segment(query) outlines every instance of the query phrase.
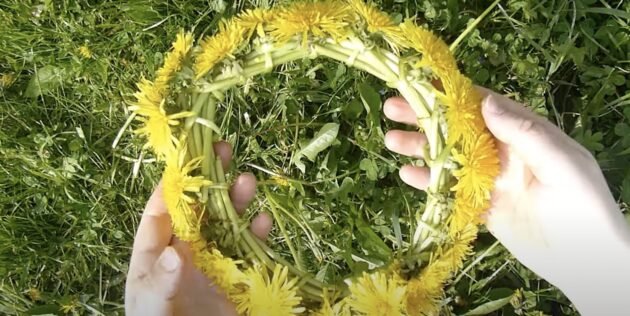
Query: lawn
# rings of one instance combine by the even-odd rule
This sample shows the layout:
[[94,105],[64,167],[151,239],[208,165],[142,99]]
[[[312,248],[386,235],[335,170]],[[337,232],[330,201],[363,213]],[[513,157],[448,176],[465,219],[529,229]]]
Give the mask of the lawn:
[[[274,5],[274,0],[171,0],[97,1],[63,0],[1,0],[0,15],[0,314],[14,315],[67,314],[123,315],[123,292],[131,245],[144,203],[160,177],[161,166],[132,132],[136,125],[121,130],[129,115],[128,107],[140,77],[152,77],[179,29],[192,30],[197,37],[212,34],[221,19],[249,7]],[[326,279],[340,279],[371,264],[384,263],[407,239],[406,223],[420,206],[425,195],[404,185],[397,175],[399,166],[409,161],[384,149],[382,135],[396,125],[382,118],[382,100],[394,93],[380,81],[342,65],[317,59],[284,66],[226,94],[222,124],[225,139],[234,145],[235,159],[228,174],[230,178],[243,171],[253,172],[259,180],[258,196],[248,215],[264,211],[286,219],[272,231],[272,243],[287,258]],[[630,3],[622,1],[586,0],[561,1],[507,0],[499,2],[461,42],[456,52],[461,69],[477,84],[497,90],[525,103],[563,129],[595,155],[622,210],[630,221]],[[488,232],[482,230],[473,255],[446,290],[444,314],[495,315],[578,315],[561,292],[518,263]],[[449,42],[454,41],[493,1],[380,0],[380,6],[398,20],[414,16]],[[335,142],[312,159],[296,161],[293,155],[323,127],[333,123],[340,128]],[[287,248],[285,240],[293,240],[298,250]]]

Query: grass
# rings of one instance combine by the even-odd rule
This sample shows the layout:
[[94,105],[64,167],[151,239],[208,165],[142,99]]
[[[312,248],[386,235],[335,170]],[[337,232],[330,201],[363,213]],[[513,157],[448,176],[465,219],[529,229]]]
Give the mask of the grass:
[[[131,243],[146,198],[159,177],[160,166],[143,153],[141,141],[127,132],[113,150],[112,144],[127,117],[126,107],[139,77],[152,75],[174,35],[179,28],[194,29],[196,36],[211,33],[218,20],[242,8],[267,4],[272,1],[137,1],[36,1],[6,0],[0,4],[0,104],[0,314],[122,314],[124,284]],[[284,229],[273,230],[273,244],[292,240],[295,249],[278,248],[323,279],[336,280],[388,259],[389,250],[402,246],[406,239],[406,218],[421,205],[422,194],[407,188],[395,175],[403,160],[383,149],[382,134],[393,125],[382,118],[379,101],[390,93],[383,84],[340,65],[318,61],[287,66],[275,73],[251,82],[245,91],[231,91],[224,102],[226,139],[234,145],[237,156],[229,175],[234,176],[236,170],[254,172],[261,183],[256,205],[251,211],[272,211],[284,215]],[[595,154],[622,209],[627,213],[630,200],[630,120],[628,66],[630,59],[629,4],[622,1],[550,1],[504,0],[458,45],[457,54],[463,68],[476,82],[526,102],[563,128]],[[454,313],[472,311],[501,315],[576,314],[562,294],[516,262],[488,233],[481,234],[476,253],[448,291],[448,301]],[[383,1],[381,6],[398,18],[416,15],[451,43],[492,1]],[[292,161],[293,155],[326,123],[340,124],[338,141],[307,164],[303,174]]]

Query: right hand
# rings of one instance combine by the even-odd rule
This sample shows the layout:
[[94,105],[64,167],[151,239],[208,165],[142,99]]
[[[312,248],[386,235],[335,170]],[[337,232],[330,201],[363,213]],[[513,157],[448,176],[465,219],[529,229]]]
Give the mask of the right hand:
[[[530,269],[564,291],[583,313],[628,314],[628,307],[621,307],[624,302],[621,293],[630,293],[630,231],[609,189],[597,162],[588,151],[547,120],[533,113],[520,104],[490,91],[484,90],[485,95],[482,111],[488,128],[498,140],[498,145],[501,169],[492,198],[492,205],[487,216],[487,228],[517,259]],[[427,138],[418,133],[393,130],[386,135],[385,143],[388,148],[398,153],[419,157]],[[410,123],[415,122],[415,114],[404,99],[392,98],[386,102],[384,109],[386,115],[394,121]],[[419,189],[426,188],[429,175],[427,169],[405,165],[400,172],[402,180]]]

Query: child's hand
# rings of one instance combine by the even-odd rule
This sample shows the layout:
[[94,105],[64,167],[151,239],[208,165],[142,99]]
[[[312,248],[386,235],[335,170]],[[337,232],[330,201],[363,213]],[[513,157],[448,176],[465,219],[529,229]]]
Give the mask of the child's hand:
[[[630,230],[610,192],[598,164],[589,152],[548,121],[506,97],[484,90],[483,116],[489,129],[499,141],[498,146],[503,171],[497,180],[491,208],[487,216],[487,228],[516,258],[533,271],[560,288],[577,306],[584,314],[630,315],[630,309],[622,297],[630,292]],[[403,155],[420,157],[427,139],[419,133],[394,130],[386,135],[385,143],[388,148]],[[385,103],[384,113],[394,121],[415,125],[416,115],[404,99],[392,98]],[[430,175],[426,168],[404,166],[399,173],[403,181],[419,189],[426,188]]]
[[[147,204],[141,220],[135,240],[126,284],[125,307],[126,315],[150,315],[154,316],[167,315],[236,315],[236,310],[223,294],[217,292],[208,279],[193,265],[189,245],[173,236],[171,228],[171,221],[162,197],[161,185],[158,185]],[[256,189],[256,178],[251,174],[244,174],[238,177],[230,192],[231,199],[238,212],[244,211],[254,197]],[[261,214],[252,221],[251,228],[252,232],[261,239],[266,239],[272,225],[272,219],[266,214]],[[231,147],[225,143],[217,143],[214,148],[224,161],[224,168],[227,168],[231,159]]]

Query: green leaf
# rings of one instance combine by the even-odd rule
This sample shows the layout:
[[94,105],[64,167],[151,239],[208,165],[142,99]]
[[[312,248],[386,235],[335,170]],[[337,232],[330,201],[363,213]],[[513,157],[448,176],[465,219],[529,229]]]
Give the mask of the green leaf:
[[601,151],[605,148],[602,143],[603,137],[603,133],[599,132],[594,133],[590,130],[581,130],[575,137],[576,141],[580,143],[586,148],[593,153]]
[[308,159],[313,162],[318,154],[332,145],[336,138],[338,134],[339,130],[339,124],[335,123],[328,123],[323,126],[315,136],[299,151],[298,151],[294,157],[293,163],[304,173],[305,171],[305,164],[301,161],[303,156]]
[[609,15],[625,19],[630,19],[630,13],[621,10],[609,8],[585,8],[584,10],[585,12],[603,14]]
[[371,113],[375,111],[379,111],[381,106],[381,101],[380,96],[376,90],[370,85],[366,83],[360,83],[358,88],[361,98],[368,113]]
[[351,193],[354,188],[355,184],[354,180],[353,179],[349,177],[345,177],[339,187],[335,189],[330,192],[330,195],[336,196],[339,200],[343,202],[348,200],[348,194]]
[[382,104],[381,97],[374,87],[366,83],[361,83],[358,87],[359,93],[364,106],[368,114],[369,119],[370,127],[380,127],[380,117]]
[[357,216],[355,224],[357,228],[356,232],[358,241],[364,249],[368,251],[368,255],[373,258],[380,260],[384,262],[388,262],[391,258],[392,254],[390,247],[377,235],[370,225],[367,224],[360,215]]
[[158,22],[160,18],[160,14],[155,10],[149,1],[142,1],[131,1],[127,3],[122,4],[119,8],[119,10],[133,21],[137,23],[143,24],[147,24],[154,23]]
[[42,68],[38,69],[35,74],[31,79],[27,87],[25,94],[26,96],[31,98],[35,98],[49,91],[54,89],[59,86],[62,82],[63,75],[65,73],[63,69],[51,65],[47,65]]
[[345,118],[352,120],[356,119],[361,115],[364,110],[364,108],[361,103],[361,102],[355,99],[353,99],[348,105],[343,108],[343,114]]
[[624,148],[629,147],[630,147],[630,125],[629,125],[625,123],[619,123],[615,125],[615,134],[621,138],[621,143]]
[[37,305],[33,307],[26,312],[27,315],[36,315],[40,316],[49,315],[57,315],[60,313],[60,309],[58,305],[54,304],[46,304],[44,305]]
[[487,315],[500,309],[510,303],[511,298],[512,300],[513,293],[511,295],[498,299],[485,303],[471,310],[464,314],[466,316]]
[[377,180],[378,174],[378,168],[376,164],[373,160],[366,158],[362,159],[359,166],[361,170],[366,171],[366,174],[368,179],[373,181]]
[[623,201],[629,204],[630,204],[630,174],[628,174],[624,180],[622,184],[621,197]]

